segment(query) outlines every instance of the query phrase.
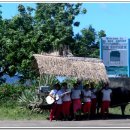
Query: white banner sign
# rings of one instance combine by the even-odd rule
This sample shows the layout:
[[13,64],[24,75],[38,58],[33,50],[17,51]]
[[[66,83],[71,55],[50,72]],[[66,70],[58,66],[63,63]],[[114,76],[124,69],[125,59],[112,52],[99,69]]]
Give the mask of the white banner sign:
[[101,49],[103,62],[105,65],[106,66],[127,66],[128,62],[127,63],[128,59],[128,40],[127,38],[117,37],[119,38],[115,37],[103,37],[102,40],[101,45],[102,43],[102,47]]
[[126,38],[112,38],[104,37],[106,38],[102,38],[103,50],[127,50],[127,44],[128,46],[127,42],[128,44],[128,39]]

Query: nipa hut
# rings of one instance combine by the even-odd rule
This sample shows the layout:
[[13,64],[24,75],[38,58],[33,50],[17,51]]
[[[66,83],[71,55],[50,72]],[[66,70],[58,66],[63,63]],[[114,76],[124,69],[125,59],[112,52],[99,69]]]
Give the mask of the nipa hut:
[[96,58],[92,58],[76,57],[63,57],[55,55],[43,54],[34,54],[35,62],[35,64],[38,69],[36,70],[39,70],[39,74],[51,74],[59,76],[75,77],[79,79],[87,80],[92,81],[102,81],[106,82],[108,81],[108,77],[107,76],[105,67],[101,60]]

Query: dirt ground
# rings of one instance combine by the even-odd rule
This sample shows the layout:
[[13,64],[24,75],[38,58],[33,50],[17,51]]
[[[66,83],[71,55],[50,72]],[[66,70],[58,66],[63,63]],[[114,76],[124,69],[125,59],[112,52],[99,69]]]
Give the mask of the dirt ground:
[[130,129],[130,115],[127,115],[123,117],[120,115],[109,115],[109,118],[104,120],[102,119],[97,119],[99,118],[87,120],[73,121],[57,121],[53,120],[51,123],[49,120],[1,120],[0,123],[0,128],[17,128],[15,127],[20,128],[18,127],[25,128],[58,128],[56,127],[61,128],[77,128],[75,129],[80,128],[98,128],[102,127],[109,128],[113,127],[128,128]]
[[120,120],[98,120],[94,121],[96,120],[86,121],[53,121],[51,122],[46,120],[42,121],[44,120],[35,121],[37,120],[32,120],[28,121],[30,120],[18,121],[0,121],[0,127],[6,127],[4,128],[11,127],[9,128],[20,127],[24,128],[27,127],[33,128],[44,127],[48,127],[46,128],[51,127],[49,128],[54,127],[52,128],[56,127],[60,127],[61,128],[66,127],[66,128],[70,127],[74,128],[72,127],[78,128],[93,127],[97,127],[95,128],[102,127],[120,127],[124,128],[129,127],[130,129],[130,119],[122,119]]

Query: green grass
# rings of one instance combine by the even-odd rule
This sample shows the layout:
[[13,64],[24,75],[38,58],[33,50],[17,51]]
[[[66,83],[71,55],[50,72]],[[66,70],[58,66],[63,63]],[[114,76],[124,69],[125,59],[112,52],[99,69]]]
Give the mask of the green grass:
[[[110,108],[109,111],[111,114],[117,114],[121,115],[122,113],[121,112],[121,108],[120,107],[116,107],[114,108]],[[126,107],[125,111],[125,115],[130,115],[130,105],[129,103]]]
[[[35,113],[33,112],[32,114],[31,110],[27,109],[23,107],[20,107],[16,101],[7,100],[3,100],[1,101],[0,102],[1,106],[0,107],[0,120],[46,120],[46,119],[49,115],[49,111],[46,111],[41,114],[37,113]],[[120,107],[116,107],[114,108],[110,108],[109,110],[111,114],[116,114],[121,115],[121,111]],[[128,105],[127,106],[125,110],[125,114],[127,115],[130,115],[130,104]]]
[[31,113],[31,111],[26,109],[22,109],[18,107],[12,109],[3,107],[1,108],[0,109],[0,120],[44,120],[48,117],[49,113],[47,112],[42,113],[44,114]]
[[48,117],[49,113],[49,112],[46,111],[41,114],[35,113],[33,112],[32,114],[31,110],[24,108],[23,108],[19,106],[18,105],[15,101],[7,101],[3,103],[2,102],[0,109],[0,120],[44,120]]

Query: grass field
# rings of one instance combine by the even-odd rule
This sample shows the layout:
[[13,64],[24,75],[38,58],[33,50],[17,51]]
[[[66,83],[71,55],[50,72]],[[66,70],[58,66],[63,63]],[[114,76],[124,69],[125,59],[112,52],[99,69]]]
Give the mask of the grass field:
[[[32,113],[31,110],[24,108],[20,107],[15,101],[6,101],[1,103],[0,112],[0,120],[46,120],[46,119],[49,115],[49,111],[46,111],[41,114],[36,113]],[[110,108],[109,110],[111,114],[116,114],[121,115],[121,111],[120,107],[116,107],[114,108]],[[127,106],[125,112],[126,115],[130,115],[130,104],[128,105]]]
[[0,120],[43,120],[47,118],[49,114],[49,112],[47,112],[47,111],[42,114],[34,113],[30,112],[32,111],[23,107],[21,107],[14,101],[6,101],[4,104],[3,102],[0,108]]
[[[121,110],[120,107],[114,107],[116,108],[112,108],[108,109],[110,110],[110,113],[115,114],[121,114]],[[126,107],[125,111],[125,115],[130,115],[130,105],[129,103]]]
[[44,114],[31,113],[31,111],[26,109],[22,109],[19,107],[9,109],[11,108],[9,108],[1,107],[0,110],[0,120],[44,120],[48,117],[49,113],[47,112],[42,113]]

